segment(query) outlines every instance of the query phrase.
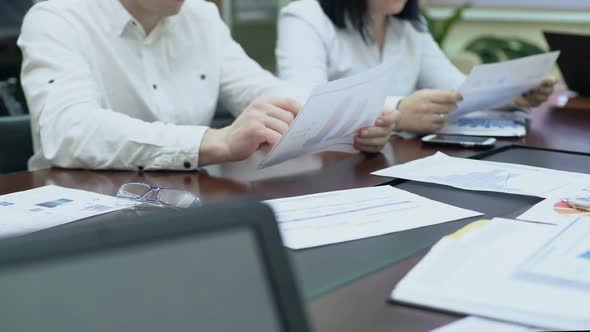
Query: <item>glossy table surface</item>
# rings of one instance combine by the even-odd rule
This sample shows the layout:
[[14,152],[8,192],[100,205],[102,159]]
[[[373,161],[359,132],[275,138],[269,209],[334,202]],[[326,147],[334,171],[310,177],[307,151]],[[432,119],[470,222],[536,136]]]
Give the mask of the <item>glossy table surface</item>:
[[[428,156],[440,151],[454,156],[467,157],[477,154],[481,150],[431,147],[423,146],[418,139],[403,139],[395,136],[381,154],[374,155],[327,153],[295,159],[277,167],[257,171],[257,156],[245,162],[211,167],[199,172],[130,172],[73,170],[51,169],[0,176],[0,195],[51,184],[87,190],[112,195],[122,183],[134,181],[147,182],[155,186],[181,188],[197,193],[204,203],[237,196],[253,195],[263,199],[275,198],[376,185],[387,181],[387,179],[370,175],[374,171],[393,165]],[[392,288],[421,258],[420,254],[383,269],[308,301],[308,310],[316,331],[426,331],[454,320],[460,316],[387,303],[386,299]],[[545,106],[534,111],[527,136],[523,138],[499,140],[497,146],[517,144],[590,153],[590,101],[587,109],[578,107],[570,109]]]

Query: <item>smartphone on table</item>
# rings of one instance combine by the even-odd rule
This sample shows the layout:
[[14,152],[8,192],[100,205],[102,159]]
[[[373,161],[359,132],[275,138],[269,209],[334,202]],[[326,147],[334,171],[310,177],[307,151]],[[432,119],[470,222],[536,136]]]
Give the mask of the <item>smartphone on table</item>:
[[458,146],[468,148],[492,148],[496,142],[495,138],[473,136],[453,135],[436,134],[433,134],[422,137],[422,143],[430,145],[441,145]]

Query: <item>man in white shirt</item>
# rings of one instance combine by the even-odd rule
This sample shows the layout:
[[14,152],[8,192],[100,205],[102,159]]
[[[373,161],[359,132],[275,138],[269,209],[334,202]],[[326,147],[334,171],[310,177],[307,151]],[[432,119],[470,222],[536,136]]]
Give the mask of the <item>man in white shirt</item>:
[[[35,5],[26,16],[19,41],[23,54],[22,81],[31,113],[35,153],[28,164],[31,170],[54,166],[70,168],[109,169],[194,169],[205,165],[245,159],[255,152],[277,143],[299,111],[299,103],[304,97],[250,60],[238,44],[234,42],[213,4],[198,0],[52,0]],[[218,100],[238,118],[231,126],[217,130],[208,128]],[[391,114],[385,114],[378,123],[383,126],[370,128],[369,151],[384,146],[386,127],[394,125]]]

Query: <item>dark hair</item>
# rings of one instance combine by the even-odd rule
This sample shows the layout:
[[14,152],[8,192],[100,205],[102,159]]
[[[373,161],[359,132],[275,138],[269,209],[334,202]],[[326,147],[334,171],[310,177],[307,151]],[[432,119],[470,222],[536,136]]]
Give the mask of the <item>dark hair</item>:
[[[367,0],[318,0],[324,12],[331,20],[335,26],[342,29],[346,28],[346,20],[349,19],[352,26],[354,28],[365,38],[365,27],[367,23]],[[400,19],[413,21],[415,27],[421,31],[426,31],[426,26],[421,20],[419,4],[418,0],[408,0],[403,10],[398,14],[394,16]]]

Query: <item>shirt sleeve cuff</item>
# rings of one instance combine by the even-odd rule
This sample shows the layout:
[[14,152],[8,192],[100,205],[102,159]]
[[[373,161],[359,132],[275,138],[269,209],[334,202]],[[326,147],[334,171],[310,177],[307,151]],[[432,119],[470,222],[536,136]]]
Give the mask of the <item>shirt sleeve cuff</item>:
[[146,163],[145,170],[181,170],[190,171],[199,169],[199,152],[201,143],[204,135],[209,128],[204,126],[176,126],[173,139],[170,145],[161,149],[161,153],[149,163]]
[[402,96],[387,96],[385,102],[384,107],[386,110],[393,111],[397,111],[397,107],[399,103],[404,97]]

